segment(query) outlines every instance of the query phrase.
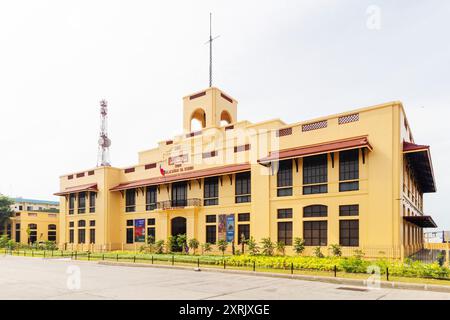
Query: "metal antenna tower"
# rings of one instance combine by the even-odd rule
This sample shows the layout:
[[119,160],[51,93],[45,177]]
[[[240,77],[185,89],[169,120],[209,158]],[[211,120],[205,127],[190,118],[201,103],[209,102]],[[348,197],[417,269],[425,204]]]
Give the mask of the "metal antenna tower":
[[111,145],[111,141],[108,137],[107,128],[107,116],[108,112],[107,105],[107,101],[103,99],[100,103],[100,119],[101,123],[100,130],[100,136],[98,142],[98,153],[97,166],[111,166],[109,156],[109,148]]
[[220,37],[220,35],[213,38],[212,33],[212,13],[210,13],[210,35],[209,40],[204,44],[208,44],[209,43],[210,54],[209,69],[209,87],[212,87],[212,68],[213,60],[212,49],[212,45],[213,41]]

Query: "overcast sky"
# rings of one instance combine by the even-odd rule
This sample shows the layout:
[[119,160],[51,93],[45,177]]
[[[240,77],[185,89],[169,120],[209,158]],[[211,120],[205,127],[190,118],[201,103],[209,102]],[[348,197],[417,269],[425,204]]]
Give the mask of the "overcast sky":
[[137,163],[137,151],[155,147],[157,142],[182,131],[182,96],[208,87],[208,46],[204,45],[209,35],[209,11],[214,13],[214,33],[222,36],[215,42],[214,83],[239,101],[238,118],[255,122],[279,117],[289,123],[394,100],[403,101],[417,143],[431,145],[438,192],[425,196],[425,212],[433,216],[441,228],[450,229],[450,212],[446,203],[450,190],[450,139],[448,135],[450,90],[450,1],[375,1],[352,0],[270,1],[202,1],[198,0],[162,1],[81,1],[5,0],[0,3],[0,192],[8,195],[57,200],[52,194],[59,189],[58,175],[96,167],[99,124],[98,101],[107,98],[110,108],[109,130],[112,141],[111,156],[113,165],[121,167]]

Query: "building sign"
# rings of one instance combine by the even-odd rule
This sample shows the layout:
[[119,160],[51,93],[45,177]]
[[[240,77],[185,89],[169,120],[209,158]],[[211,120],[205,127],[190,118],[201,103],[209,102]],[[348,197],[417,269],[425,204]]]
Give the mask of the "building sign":
[[172,165],[184,163],[188,162],[188,154],[183,154],[181,155],[169,157],[168,162],[169,165]]
[[235,219],[234,214],[231,214],[227,216],[226,221],[226,241],[228,242],[232,242],[234,241],[235,231]]
[[137,219],[134,221],[135,227],[134,233],[135,241],[136,242],[145,242],[145,219]]
[[227,219],[227,215],[223,214],[222,214],[218,216],[218,240],[226,240],[226,229]]

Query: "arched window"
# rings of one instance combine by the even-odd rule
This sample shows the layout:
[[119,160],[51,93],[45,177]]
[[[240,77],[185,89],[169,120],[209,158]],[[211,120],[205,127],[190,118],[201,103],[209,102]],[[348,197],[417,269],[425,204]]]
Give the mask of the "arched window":
[[192,114],[191,118],[190,129],[191,132],[200,130],[206,127],[206,114],[204,110],[202,109],[196,109]]
[[85,227],[86,225],[86,224],[85,220],[79,220],[78,223],[78,227]]
[[303,217],[327,217],[327,206],[323,205],[311,205],[303,208]]
[[228,111],[224,110],[225,111],[222,111],[220,119],[220,126],[223,126],[231,124],[233,122],[232,119],[232,118]]

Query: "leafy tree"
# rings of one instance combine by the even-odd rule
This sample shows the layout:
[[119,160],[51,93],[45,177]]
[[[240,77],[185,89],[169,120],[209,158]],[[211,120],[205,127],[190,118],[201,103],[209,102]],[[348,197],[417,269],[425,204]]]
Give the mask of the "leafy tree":
[[146,239],[146,243],[149,244],[154,244],[155,242],[155,238],[152,236],[147,236]]
[[210,243],[205,243],[201,245],[202,249],[202,254],[209,252],[212,250],[211,245]]
[[14,201],[8,197],[0,194],[0,225],[4,225],[7,221],[8,222],[13,213],[13,210],[11,209],[11,205],[14,205]]
[[198,250],[199,245],[199,241],[197,239],[193,238],[194,239],[190,239],[188,243],[189,247],[193,249],[193,254],[195,255],[196,253],[197,248]]
[[280,242],[276,242],[276,248],[277,252],[283,256],[285,255],[285,243],[282,241],[278,241]]
[[219,240],[217,244],[219,249],[222,252],[223,256],[228,246],[228,242],[224,240]]
[[305,243],[303,239],[298,237],[294,238],[294,243],[293,248],[296,254],[300,254],[299,255],[303,253],[305,249]]
[[331,252],[333,256],[337,257],[341,257],[342,255],[342,249],[340,245],[336,244],[331,244],[329,248],[329,249]]
[[7,235],[4,235],[0,236],[0,248],[4,248],[7,247],[8,243],[9,240]]
[[241,245],[241,250],[242,254],[245,254],[245,243],[246,245],[248,241],[245,237],[244,233],[241,233],[240,237]]
[[176,237],[176,243],[179,248],[181,248],[183,254],[187,252],[186,247],[187,249],[187,238],[186,234],[181,234]]
[[158,240],[157,242],[156,240],[155,246],[155,250],[157,254],[162,254],[164,252],[165,242],[164,240]]
[[249,237],[251,238],[247,240],[248,250],[251,256],[252,255],[257,255],[259,252],[259,248],[257,244],[257,243],[253,237]]
[[268,238],[264,238],[261,240],[262,246],[262,253],[267,256],[272,256],[274,253],[275,245],[270,238],[271,237],[266,237]]
[[315,247],[314,250],[314,256],[318,258],[324,258],[324,254],[321,251],[321,247],[319,246],[317,247]]

